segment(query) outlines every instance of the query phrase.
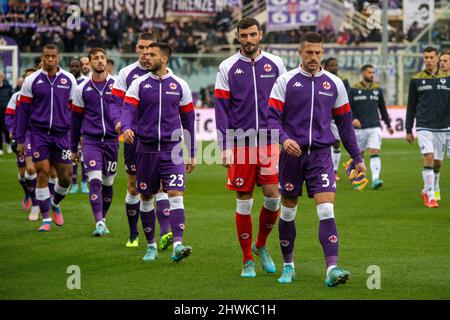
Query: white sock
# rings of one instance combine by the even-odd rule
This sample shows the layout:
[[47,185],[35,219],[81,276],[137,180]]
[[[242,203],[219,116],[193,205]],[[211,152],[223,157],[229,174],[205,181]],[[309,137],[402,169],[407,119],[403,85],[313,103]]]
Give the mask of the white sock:
[[102,220],[98,221],[96,224],[96,228],[100,225],[105,225],[104,221]]
[[327,277],[329,275],[330,271],[337,267],[336,265],[332,265],[328,267],[327,270]]
[[341,157],[341,150],[339,149],[337,150],[333,150],[332,154],[333,168],[334,171],[337,172],[339,168],[339,165]]
[[155,242],[151,244],[148,244],[148,247],[155,247],[153,248],[157,249],[157,246]]
[[177,246],[182,244],[182,242],[180,241],[175,242],[173,244],[173,248],[175,249]]
[[435,199],[434,192],[434,187],[435,177],[434,172],[432,168],[423,168],[423,169],[422,173],[425,186],[425,191],[427,195],[429,200]]
[[51,218],[47,218],[42,220],[44,222],[50,222],[53,220]]
[[434,191],[436,192],[440,192],[440,171],[434,171],[434,177],[435,175],[434,184]]
[[294,269],[294,262],[290,262],[292,263],[283,263],[283,267],[290,266]]
[[379,179],[381,168],[381,160],[379,156],[371,156],[370,161],[370,165],[372,176],[372,181]]

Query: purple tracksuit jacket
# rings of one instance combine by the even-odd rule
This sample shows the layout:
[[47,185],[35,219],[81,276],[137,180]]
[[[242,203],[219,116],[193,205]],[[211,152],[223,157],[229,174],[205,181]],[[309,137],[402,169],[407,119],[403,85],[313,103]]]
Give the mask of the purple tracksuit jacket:
[[357,145],[347,93],[344,84],[337,76],[322,70],[313,76],[299,67],[279,77],[271,92],[269,103],[269,113],[268,120],[270,129],[275,129],[279,131],[280,144],[289,138],[295,140],[300,146],[303,153],[330,153],[330,147],[335,141],[330,126],[332,118],[334,117],[341,139],[346,149],[355,163],[362,162],[360,151]]
[[20,92],[20,100],[17,117],[16,137],[18,145],[24,143],[26,132],[30,124],[30,130],[39,130],[57,136],[67,135],[69,133],[71,114],[71,102],[74,90],[77,85],[76,80],[72,74],[60,68],[55,77],[49,78],[47,72],[42,69],[35,72],[26,78]]
[[[218,142],[221,150],[230,148],[236,140],[240,140],[247,135],[245,131],[250,130],[254,133],[260,133],[260,129],[268,129],[267,123],[268,103],[270,92],[278,76],[286,72],[284,64],[280,57],[261,51],[261,54],[253,60],[244,56],[239,52],[225,60],[220,64],[216,80],[215,89],[215,106],[216,126],[218,134]],[[232,136],[226,136],[227,129],[243,130],[244,134],[236,134],[236,137]]]
[[132,83],[125,96],[121,119],[123,132],[128,129],[133,129],[133,120],[137,117],[137,123],[134,131],[138,139],[137,151],[142,152],[162,152],[171,151],[174,146],[178,144],[182,136],[182,132],[181,128],[188,131],[190,135],[189,148],[190,156],[194,156],[196,151],[194,123],[195,121],[195,114],[191,91],[187,83],[182,79],[174,75],[170,69],[168,73],[160,79],[151,73],[144,75]]
[[111,112],[111,116],[115,124],[120,121],[122,108],[126,92],[134,80],[148,73],[148,70],[144,66],[140,65],[139,60],[123,68],[119,71],[119,75],[114,83],[112,91]]
[[71,152],[77,152],[81,134],[87,140],[106,142],[117,142],[118,134],[116,133],[114,123],[111,114],[111,93],[114,81],[109,74],[107,78],[103,83],[97,83],[90,79],[85,80],[75,89],[72,104],[72,108],[73,112],[72,116],[71,139]]

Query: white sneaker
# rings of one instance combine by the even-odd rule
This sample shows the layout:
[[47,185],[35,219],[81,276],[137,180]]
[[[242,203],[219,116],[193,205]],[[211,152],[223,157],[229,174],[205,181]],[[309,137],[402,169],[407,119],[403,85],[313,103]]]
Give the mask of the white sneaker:
[[40,209],[39,206],[32,206],[31,211],[28,217],[29,221],[35,221],[39,220]]
[[4,155],[4,153],[2,149],[0,149],[0,155]]
[[12,153],[12,149],[10,144],[7,144],[6,152],[7,154],[11,154]]

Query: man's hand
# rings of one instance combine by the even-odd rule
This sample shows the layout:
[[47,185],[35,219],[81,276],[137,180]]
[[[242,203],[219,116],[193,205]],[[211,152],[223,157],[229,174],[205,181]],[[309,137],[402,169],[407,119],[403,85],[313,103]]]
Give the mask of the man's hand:
[[134,142],[134,133],[131,129],[127,129],[126,131],[125,129],[124,136],[124,142],[128,144],[133,144]]
[[221,154],[222,162],[222,166],[226,167],[224,168],[229,168],[234,162],[234,155],[233,150],[229,149],[224,149]]
[[283,149],[286,151],[288,155],[295,157],[300,157],[302,153],[301,149],[297,142],[291,139],[286,139],[283,143]]
[[367,170],[364,162],[360,162],[360,163],[355,164],[355,166],[354,170],[356,171],[356,174],[357,176],[360,172],[364,174],[366,173],[366,169]]
[[414,142],[414,137],[412,133],[408,133],[406,136],[406,139],[409,144],[413,144]]
[[18,155],[25,156],[25,145],[23,144],[19,144],[18,143],[17,148]]
[[191,157],[190,159],[190,163],[188,164],[186,164],[186,173],[189,173],[193,172],[196,166],[196,159],[195,157]]
[[115,126],[115,131],[119,134],[121,134],[121,122],[119,121]]
[[365,188],[368,183],[368,179],[365,177],[366,167],[363,161],[357,164],[354,163],[353,159],[351,159],[346,162],[343,165],[346,171],[346,173],[348,177],[351,182],[354,189],[360,191],[361,191]]
[[80,157],[78,152],[72,152],[71,155],[71,159],[74,163],[79,164],[80,162]]
[[389,127],[388,130],[389,134],[392,135],[394,134],[394,129],[391,127]]
[[359,120],[360,119],[355,119],[357,118],[353,119],[352,123],[354,127],[358,129],[361,128],[361,124]]

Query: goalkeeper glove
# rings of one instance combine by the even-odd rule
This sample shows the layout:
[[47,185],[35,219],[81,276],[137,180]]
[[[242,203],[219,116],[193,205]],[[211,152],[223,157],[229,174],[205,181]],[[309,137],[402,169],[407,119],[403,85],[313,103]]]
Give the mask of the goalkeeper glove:
[[368,179],[366,178],[364,173],[362,172],[357,173],[353,159],[350,159],[350,160],[344,163],[343,165],[346,171],[348,178],[351,182],[354,189],[360,191],[362,191],[366,186],[368,182]]

